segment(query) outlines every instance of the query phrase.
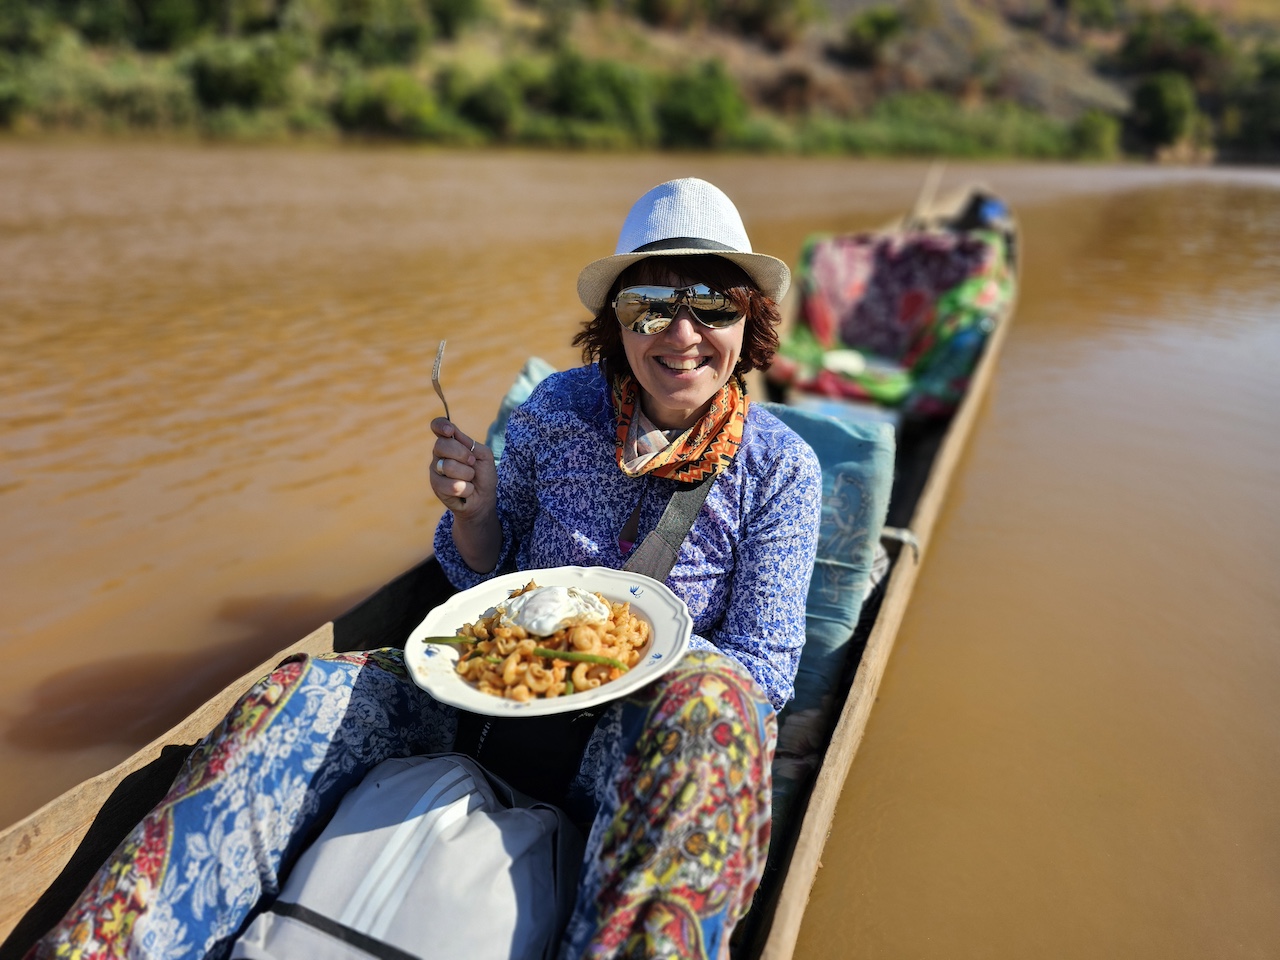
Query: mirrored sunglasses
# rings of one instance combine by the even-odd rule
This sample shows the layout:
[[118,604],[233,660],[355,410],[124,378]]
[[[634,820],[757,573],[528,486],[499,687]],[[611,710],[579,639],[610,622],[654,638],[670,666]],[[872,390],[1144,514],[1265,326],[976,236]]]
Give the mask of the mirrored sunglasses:
[[627,329],[642,335],[655,335],[661,333],[672,323],[680,306],[687,306],[697,322],[711,329],[727,328],[738,322],[742,316],[737,307],[723,294],[704,284],[681,288],[648,285],[627,287],[621,290],[613,301],[613,307],[620,324]]

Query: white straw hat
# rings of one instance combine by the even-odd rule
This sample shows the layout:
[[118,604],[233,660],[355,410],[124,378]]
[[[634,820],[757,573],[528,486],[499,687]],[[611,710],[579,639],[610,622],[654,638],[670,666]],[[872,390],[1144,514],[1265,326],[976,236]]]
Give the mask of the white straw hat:
[[616,278],[628,266],[647,257],[715,254],[740,266],[762,293],[776,301],[780,300],[790,286],[790,272],[786,263],[772,256],[754,253],[737,209],[725,194],[715,186],[701,179],[686,178],[669,181],[653,188],[636,201],[624,221],[614,255],[599,259],[587,265],[580,273],[577,286],[581,301],[594,314],[600,311]]

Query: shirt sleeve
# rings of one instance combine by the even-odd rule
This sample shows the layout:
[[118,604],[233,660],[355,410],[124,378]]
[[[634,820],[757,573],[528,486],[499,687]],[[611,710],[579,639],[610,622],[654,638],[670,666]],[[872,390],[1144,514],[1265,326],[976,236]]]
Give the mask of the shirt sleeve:
[[821,523],[821,472],[815,453],[797,437],[767,476],[759,478],[757,505],[748,515],[736,553],[729,605],[719,626],[693,646],[712,645],[743,663],[779,711],[794,694],[794,680],[805,638],[805,607]]

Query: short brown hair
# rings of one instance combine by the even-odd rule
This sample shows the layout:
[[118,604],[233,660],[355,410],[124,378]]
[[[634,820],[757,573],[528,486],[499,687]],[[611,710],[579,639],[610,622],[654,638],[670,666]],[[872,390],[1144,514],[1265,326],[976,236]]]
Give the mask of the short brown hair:
[[734,371],[738,377],[753,369],[765,369],[769,364],[779,344],[777,328],[781,319],[777,304],[758,290],[744,271],[729,260],[714,255],[650,256],[630,265],[616,278],[602,308],[573,338],[573,345],[582,347],[584,363],[599,361],[609,380],[632,373],[623,346],[621,327],[617,320],[612,303],[618,292],[627,286],[666,282],[672,272],[688,283],[704,283],[725,294],[744,315],[745,327],[741,354]]

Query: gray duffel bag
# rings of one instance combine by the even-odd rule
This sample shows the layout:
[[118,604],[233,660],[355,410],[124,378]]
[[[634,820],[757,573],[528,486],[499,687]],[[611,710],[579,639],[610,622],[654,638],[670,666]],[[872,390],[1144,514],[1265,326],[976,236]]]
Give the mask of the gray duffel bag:
[[341,802],[332,820],[294,866],[277,900],[254,920],[233,947],[232,957],[249,960],[365,960],[371,956],[388,960],[489,960],[542,960],[553,956],[573,903],[583,843],[577,830],[559,809],[525,798],[465,756],[449,754],[388,760],[375,767]]

